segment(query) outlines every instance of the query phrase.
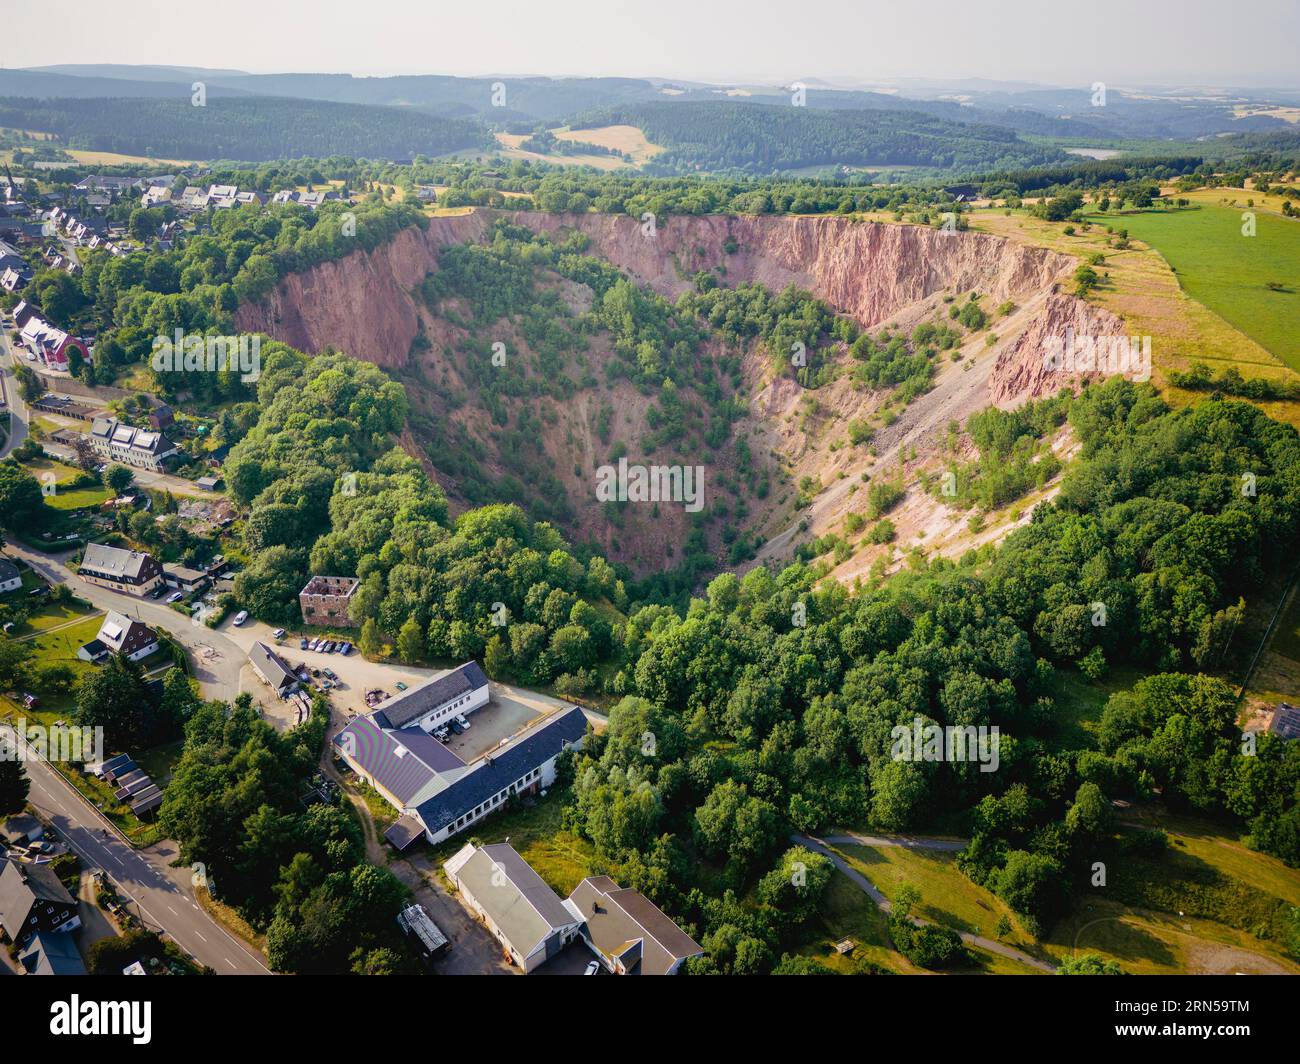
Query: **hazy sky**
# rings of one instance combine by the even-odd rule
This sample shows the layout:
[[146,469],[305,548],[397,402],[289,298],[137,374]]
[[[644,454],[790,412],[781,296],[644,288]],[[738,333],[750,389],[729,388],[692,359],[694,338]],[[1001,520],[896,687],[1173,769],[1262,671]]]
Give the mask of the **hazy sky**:
[[223,0],[214,4],[157,0],[105,3],[100,0],[0,1],[0,63],[9,67],[86,62],[186,65],[269,71],[323,71],[362,74],[425,73],[661,76],[695,80],[786,82],[799,78],[978,77],[1050,83],[1300,85],[1300,0],[1179,0],[1089,0],[1079,4],[986,0],[500,0],[442,3],[426,0],[348,0]]

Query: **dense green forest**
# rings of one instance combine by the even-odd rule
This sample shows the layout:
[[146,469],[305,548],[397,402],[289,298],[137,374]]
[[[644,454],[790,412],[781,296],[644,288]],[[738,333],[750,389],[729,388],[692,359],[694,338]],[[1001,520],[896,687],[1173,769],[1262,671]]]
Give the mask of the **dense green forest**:
[[[253,507],[244,532],[251,563],[236,579],[238,601],[267,620],[287,620],[306,572],[356,572],[363,650],[393,641],[410,660],[481,658],[491,676],[568,691],[599,690],[617,698],[607,729],[566,766],[567,824],[593,842],[599,860],[698,932],[709,954],[696,971],[781,971],[828,879],[812,855],[789,851],[788,834],[846,823],[892,830],[958,829],[974,836],[959,867],[1007,901],[1026,928],[1042,933],[1084,893],[1092,861],[1126,854],[1150,861],[1165,845],[1159,832],[1116,831],[1110,800],[1150,800],[1238,825],[1253,846],[1300,867],[1300,747],[1265,733],[1243,744],[1233,690],[1214,675],[1230,652],[1243,597],[1261,592],[1294,557],[1300,513],[1300,435],[1244,402],[1214,398],[1174,411],[1150,387],[1113,379],[1068,402],[1068,420],[1082,448],[1057,496],[1003,542],[854,589],[823,580],[825,569],[805,564],[717,576],[684,611],[645,597],[599,556],[579,557],[552,527],[507,504],[471,510],[451,520],[443,493],[392,440],[405,421],[401,388],[374,367],[332,354],[310,359],[278,350],[258,383],[258,420],[226,464],[233,494]],[[273,963],[290,970],[390,967],[382,922],[351,919],[348,898],[359,875],[382,913],[400,902],[400,886],[361,864],[354,828],[297,805],[297,789],[318,748],[317,720],[282,739],[259,721],[178,702],[158,723],[186,719],[187,745],[163,813],[186,855],[227,871],[216,892],[269,930]],[[996,772],[968,760],[912,760],[895,756],[893,729],[916,724],[1000,729]],[[1100,676],[1122,664],[1151,675],[1111,696],[1094,737],[1062,729],[1057,672]],[[1052,428],[1061,408],[1041,404],[1017,418],[986,416],[974,426],[982,447],[1000,455]],[[938,965],[956,956],[948,942],[924,935],[905,946]],[[3,490],[43,506],[35,479],[15,467]],[[781,870],[794,859],[818,871],[789,899]],[[89,713],[109,688],[85,695]]]
[[651,142],[668,148],[648,165],[655,172],[679,172],[693,170],[739,170],[761,174],[810,166],[881,166],[900,165],[954,169],[961,172],[1044,163],[1065,157],[1059,150],[1028,144],[1009,129],[960,123],[914,111],[882,111],[820,110],[802,107],[730,102],[699,101],[680,103],[644,103],[587,114],[573,121],[583,127],[622,123],[640,127]]
[[[1294,551],[1300,502],[1300,437],[1247,404],[1216,400],[1172,412],[1150,388],[1117,380],[1085,390],[1068,411],[1084,450],[1056,499],[1002,544],[853,593],[806,565],[717,577],[684,614],[654,602],[633,600],[613,569],[596,556],[582,564],[553,529],[503,504],[468,512],[449,524],[442,494],[406,455],[382,448],[384,422],[395,403],[376,401],[382,374],[340,359],[321,358],[265,377],[265,418],[230,458],[234,490],[254,507],[249,533],[319,506],[307,480],[359,470],[344,494],[336,478],[327,526],[309,553],[288,545],[301,530],[261,547],[236,588],[243,604],[274,621],[288,610],[305,571],[355,571],[364,582],[357,601],[372,635],[410,629],[421,652],[444,658],[482,657],[491,675],[571,690],[593,683],[622,698],[609,727],[577,760],[570,820],[631,883],[706,931],[715,964],[732,970],[737,936],[771,966],[785,942],[777,915],[739,905],[736,897],[771,868],[789,829],[864,822],[892,830],[920,829],[974,807],[976,842],[964,860],[971,875],[998,892],[1033,926],[1048,926],[1078,888],[1082,856],[1105,833],[1109,798],[1161,795],[1168,806],[1240,819],[1260,848],[1300,864],[1300,748],[1264,735],[1254,756],[1243,754],[1229,687],[1196,673],[1222,661],[1244,595],[1258,591]],[[1111,699],[1096,748],[1060,750],[1051,681],[1055,669],[1085,668],[1095,674],[1121,662],[1168,673]],[[971,763],[898,761],[890,756],[890,729],[918,718],[942,725],[1001,727],[1000,770],[986,775]],[[303,447],[327,456],[306,472],[294,457]],[[981,434],[991,445],[1017,432],[991,423]],[[1255,494],[1240,491],[1245,471],[1255,474]],[[498,601],[508,607],[508,625],[494,624]],[[656,735],[656,753],[641,752],[645,732]],[[290,426],[316,426],[306,441]]]
[[185,160],[227,159],[264,160],[349,153],[362,158],[411,159],[418,154],[435,155],[490,146],[490,138],[479,123],[412,110],[270,97],[215,97],[196,107],[187,99],[130,98],[30,99],[12,97],[0,100],[0,126],[56,133],[68,147]]

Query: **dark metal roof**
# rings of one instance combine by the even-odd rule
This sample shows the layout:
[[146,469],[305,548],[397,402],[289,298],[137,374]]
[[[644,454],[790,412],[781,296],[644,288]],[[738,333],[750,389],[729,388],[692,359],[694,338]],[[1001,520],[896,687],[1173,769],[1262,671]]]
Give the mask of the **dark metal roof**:
[[436,832],[503,790],[557,754],[567,746],[578,743],[585,736],[587,725],[586,716],[580,708],[572,707],[555,715],[539,727],[501,752],[476,764],[470,771],[439,793],[417,806],[417,812],[429,831]]
[[70,932],[42,933],[37,932],[17,957],[27,974],[40,975],[87,975],[86,969]]
[[469,661],[449,673],[409,690],[385,704],[383,713],[393,728],[400,728],[467,693],[487,686],[488,680],[476,661]]
[[281,690],[298,682],[298,677],[280,657],[267,645],[259,641],[254,643],[249,652],[249,659],[261,676],[277,690]]
[[440,773],[450,773],[464,768],[464,762],[442,744],[418,728],[395,730],[383,728],[378,713],[355,719],[333,739],[334,745],[345,751],[355,764],[398,802],[404,804],[413,799],[424,789],[436,783]]
[[418,818],[410,815],[405,815],[388,828],[385,834],[385,839],[399,851],[403,851],[424,834],[424,829]]

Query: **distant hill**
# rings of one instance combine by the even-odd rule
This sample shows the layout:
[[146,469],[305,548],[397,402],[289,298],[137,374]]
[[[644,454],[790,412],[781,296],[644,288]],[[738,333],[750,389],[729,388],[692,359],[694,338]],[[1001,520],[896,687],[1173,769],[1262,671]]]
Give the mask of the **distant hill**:
[[[52,72],[0,69],[0,97],[61,98],[156,97],[189,100],[193,81],[201,79],[187,77],[169,81],[146,78],[135,80],[103,76],[79,76]],[[216,85],[208,84],[208,97],[246,95],[245,90]]]
[[669,150],[652,160],[655,171],[736,170],[759,173],[828,165],[861,166],[921,166],[962,171],[1043,164],[1067,158],[1060,151],[1027,143],[1006,128],[959,123],[910,110],[831,110],[726,101],[691,101],[674,103],[648,103],[583,114],[572,121],[576,127],[624,124],[640,127],[650,141]]
[[433,156],[466,149],[491,147],[491,139],[479,123],[401,109],[288,99],[244,97],[210,98],[206,106],[195,107],[185,100],[149,98],[66,99],[0,99],[0,125],[58,133],[67,147],[171,158],[259,161],[291,157],[345,155],[381,159],[402,159],[421,154]]
[[81,77],[95,77],[137,81],[174,81],[247,75],[245,70],[181,66],[114,64],[57,64],[24,69],[30,71],[60,74]]

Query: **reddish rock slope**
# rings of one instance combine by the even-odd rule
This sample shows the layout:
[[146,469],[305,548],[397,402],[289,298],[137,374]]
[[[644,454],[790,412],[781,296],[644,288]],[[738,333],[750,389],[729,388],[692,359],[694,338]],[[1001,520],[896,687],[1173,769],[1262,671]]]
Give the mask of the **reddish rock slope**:
[[329,346],[385,367],[405,366],[412,343],[419,331],[419,316],[411,293],[437,265],[438,250],[444,246],[474,241],[482,237],[487,221],[481,213],[431,219],[427,230],[405,229],[387,243],[369,251],[361,251],[284,278],[263,303],[240,306],[234,322],[240,331],[261,332],[313,354]]

